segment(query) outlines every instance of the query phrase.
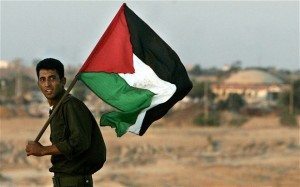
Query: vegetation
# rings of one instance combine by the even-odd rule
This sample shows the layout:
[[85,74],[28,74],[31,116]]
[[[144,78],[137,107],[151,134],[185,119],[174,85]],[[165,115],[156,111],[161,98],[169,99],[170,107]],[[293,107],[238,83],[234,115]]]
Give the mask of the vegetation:
[[[210,88],[210,83],[201,82],[201,83],[194,81],[193,82],[193,87],[191,91],[190,91],[188,95],[193,98],[203,98],[203,97],[205,93],[205,86],[207,86],[207,92],[208,100],[214,100],[212,99],[216,96],[215,95]],[[206,84],[208,85],[205,85]]]
[[294,113],[290,113],[288,110],[288,109],[285,108],[280,114],[280,122],[283,126],[287,126],[292,127],[298,126],[297,121],[296,115]]
[[[214,103],[215,95],[212,91],[210,82],[199,82],[199,80],[214,80],[221,81],[232,73],[236,72],[242,69],[242,61],[236,60],[230,64],[227,69],[213,68],[205,69],[199,65],[195,66],[188,72],[193,82],[193,88],[188,95],[189,96],[194,99],[193,102],[200,104],[199,105],[209,111],[207,115],[203,114],[197,117],[194,121],[196,125],[220,126],[220,111],[229,111],[232,113],[232,117],[225,122],[236,127],[242,125],[247,119],[247,117],[252,116],[264,115],[268,112],[277,112],[279,111],[282,124],[288,126],[293,126],[297,124],[296,115],[300,115],[300,86],[299,71],[295,71],[277,70],[276,68],[268,67],[264,68],[260,67],[256,67],[283,77],[287,81],[290,77],[299,78],[293,81],[293,93],[292,95],[289,90],[279,95],[280,98],[277,106],[263,108],[260,106],[253,106],[247,105],[242,95],[232,94],[225,100],[219,101],[218,103]],[[38,90],[36,83],[36,75],[34,69],[40,59],[34,59],[30,67],[21,65],[22,59],[17,59],[11,62],[11,67],[8,69],[2,69],[0,79],[0,104],[3,105],[24,103],[23,104],[30,104],[31,100],[26,103],[26,100],[24,96],[27,93],[31,93]],[[87,95],[91,92],[82,82],[78,81],[71,92],[77,97],[82,100],[85,100]],[[74,77],[80,67],[73,66],[69,65],[65,67],[65,75],[67,79],[67,87]],[[293,104],[293,111],[289,106],[291,102]],[[193,77],[197,77],[197,80],[193,80]],[[291,95],[293,96],[292,101],[290,100]],[[212,77],[217,79],[209,79]],[[24,97],[23,100],[19,97]]]
[[203,126],[220,126],[220,115],[218,111],[216,110],[214,110],[209,112],[207,117],[206,118],[205,114],[202,114],[195,119],[194,122],[196,125]]
[[[300,111],[300,79],[299,79],[295,81],[294,80],[292,87],[293,85],[293,108],[297,110],[295,111],[298,112]],[[284,106],[289,106],[290,100],[290,93],[291,92],[287,91],[285,92],[281,95],[281,99],[279,100],[279,104],[281,107]]]
[[[297,115],[300,111],[300,79],[297,80],[292,83],[293,90],[293,94],[291,95],[290,91],[287,91],[282,94],[278,104],[280,108],[280,121],[282,125],[286,126],[290,126],[290,127],[294,126],[298,126],[300,124],[297,124]],[[290,108],[290,104],[291,98],[293,102],[291,103],[293,104],[292,108]],[[291,97],[292,95],[292,99]]]
[[201,67],[199,66],[201,65],[196,65],[196,66],[192,68],[189,72],[190,75],[196,75],[194,76],[201,75],[202,71]]
[[228,98],[224,101],[223,100],[219,101],[217,105],[219,109],[224,110],[229,110],[234,112],[238,112],[245,104],[246,103],[245,101],[240,95],[236,94],[230,94]]

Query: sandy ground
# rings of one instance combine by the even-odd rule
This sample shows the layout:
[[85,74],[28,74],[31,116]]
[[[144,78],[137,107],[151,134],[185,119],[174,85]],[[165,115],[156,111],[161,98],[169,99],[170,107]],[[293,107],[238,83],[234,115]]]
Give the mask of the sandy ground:
[[[286,187],[300,186],[300,159],[299,128],[290,128],[279,126],[277,116],[253,118],[240,128],[229,127],[209,128],[202,128],[189,125],[162,125],[163,120],[151,127],[145,135],[141,137],[132,134],[128,134],[119,139],[109,127],[101,128],[108,150],[107,161],[104,167],[93,176],[95,186],[112,187],[127,186],[131,187],[176,186],[181,187],[200,186],[263,186]],[[0,186],[18,186],[22,187],[47,186],[52,186],[51,178],[52,174],[47,171],[50,166],[50,157],[26,157],[24,150],[27,140],[35,138],[46,119],[28,118],[15,118],[13,119],[1,119],[0,128]],[[41,139],[41,144],[48,144],[49,131],[47,131]]]

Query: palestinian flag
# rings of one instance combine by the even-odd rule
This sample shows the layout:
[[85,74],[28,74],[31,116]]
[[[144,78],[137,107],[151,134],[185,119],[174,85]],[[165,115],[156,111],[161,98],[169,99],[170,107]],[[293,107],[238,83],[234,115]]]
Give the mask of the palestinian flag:
[[183,65],[175,52],[142,20],[130,9],[124,3],[97,44],[88,58],[79,71],[78,78],[82,81],[99,97],[107,103],[118,110],[101,115],[100,125],[105,126],[110,126],[116,130],[117,136],[121,136],[128,131],[136,134],[143,135],[151,124],[165,115],[172,106],[188,94],[192,87],[192,84]]

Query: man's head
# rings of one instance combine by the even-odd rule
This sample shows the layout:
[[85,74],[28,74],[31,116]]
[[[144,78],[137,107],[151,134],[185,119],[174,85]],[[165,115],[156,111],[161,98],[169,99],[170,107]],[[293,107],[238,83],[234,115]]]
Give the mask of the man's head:
[[49,104],[51,105],[55,104],[63,92],[64,90],[64,86],[66,82],[66,80],[64,76],[64,67],[62,63],[58,60],[52,58],[48,58],[39,62],[36,67],[36,71],[38,78],[38,85],[44,95],[48,100]]
[[37,64],[36,69],[37,76],[39,79],[39,71],[42,69],[47,69],[56,70],[58,74],[60,79],[62,79],[64,76],[64,66],[59,60],[52,58],[47,58],[43,60],[42,60]]

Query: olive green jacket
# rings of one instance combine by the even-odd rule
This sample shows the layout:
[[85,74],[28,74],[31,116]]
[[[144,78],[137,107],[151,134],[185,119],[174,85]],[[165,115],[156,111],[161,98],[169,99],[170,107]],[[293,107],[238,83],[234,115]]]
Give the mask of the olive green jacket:
[[91,113],[82,101],[70,95],[68,95],[64,100],[50,123],[51,132],[50,136],[50,140],[59,150],[63,154],[56,155],[52,155],[51,160],[53,166],[48,170],[57,174],[78,175],[87,175],[92,174],[101,169],[106,159],[106,147],[100,130],[96,121]]

